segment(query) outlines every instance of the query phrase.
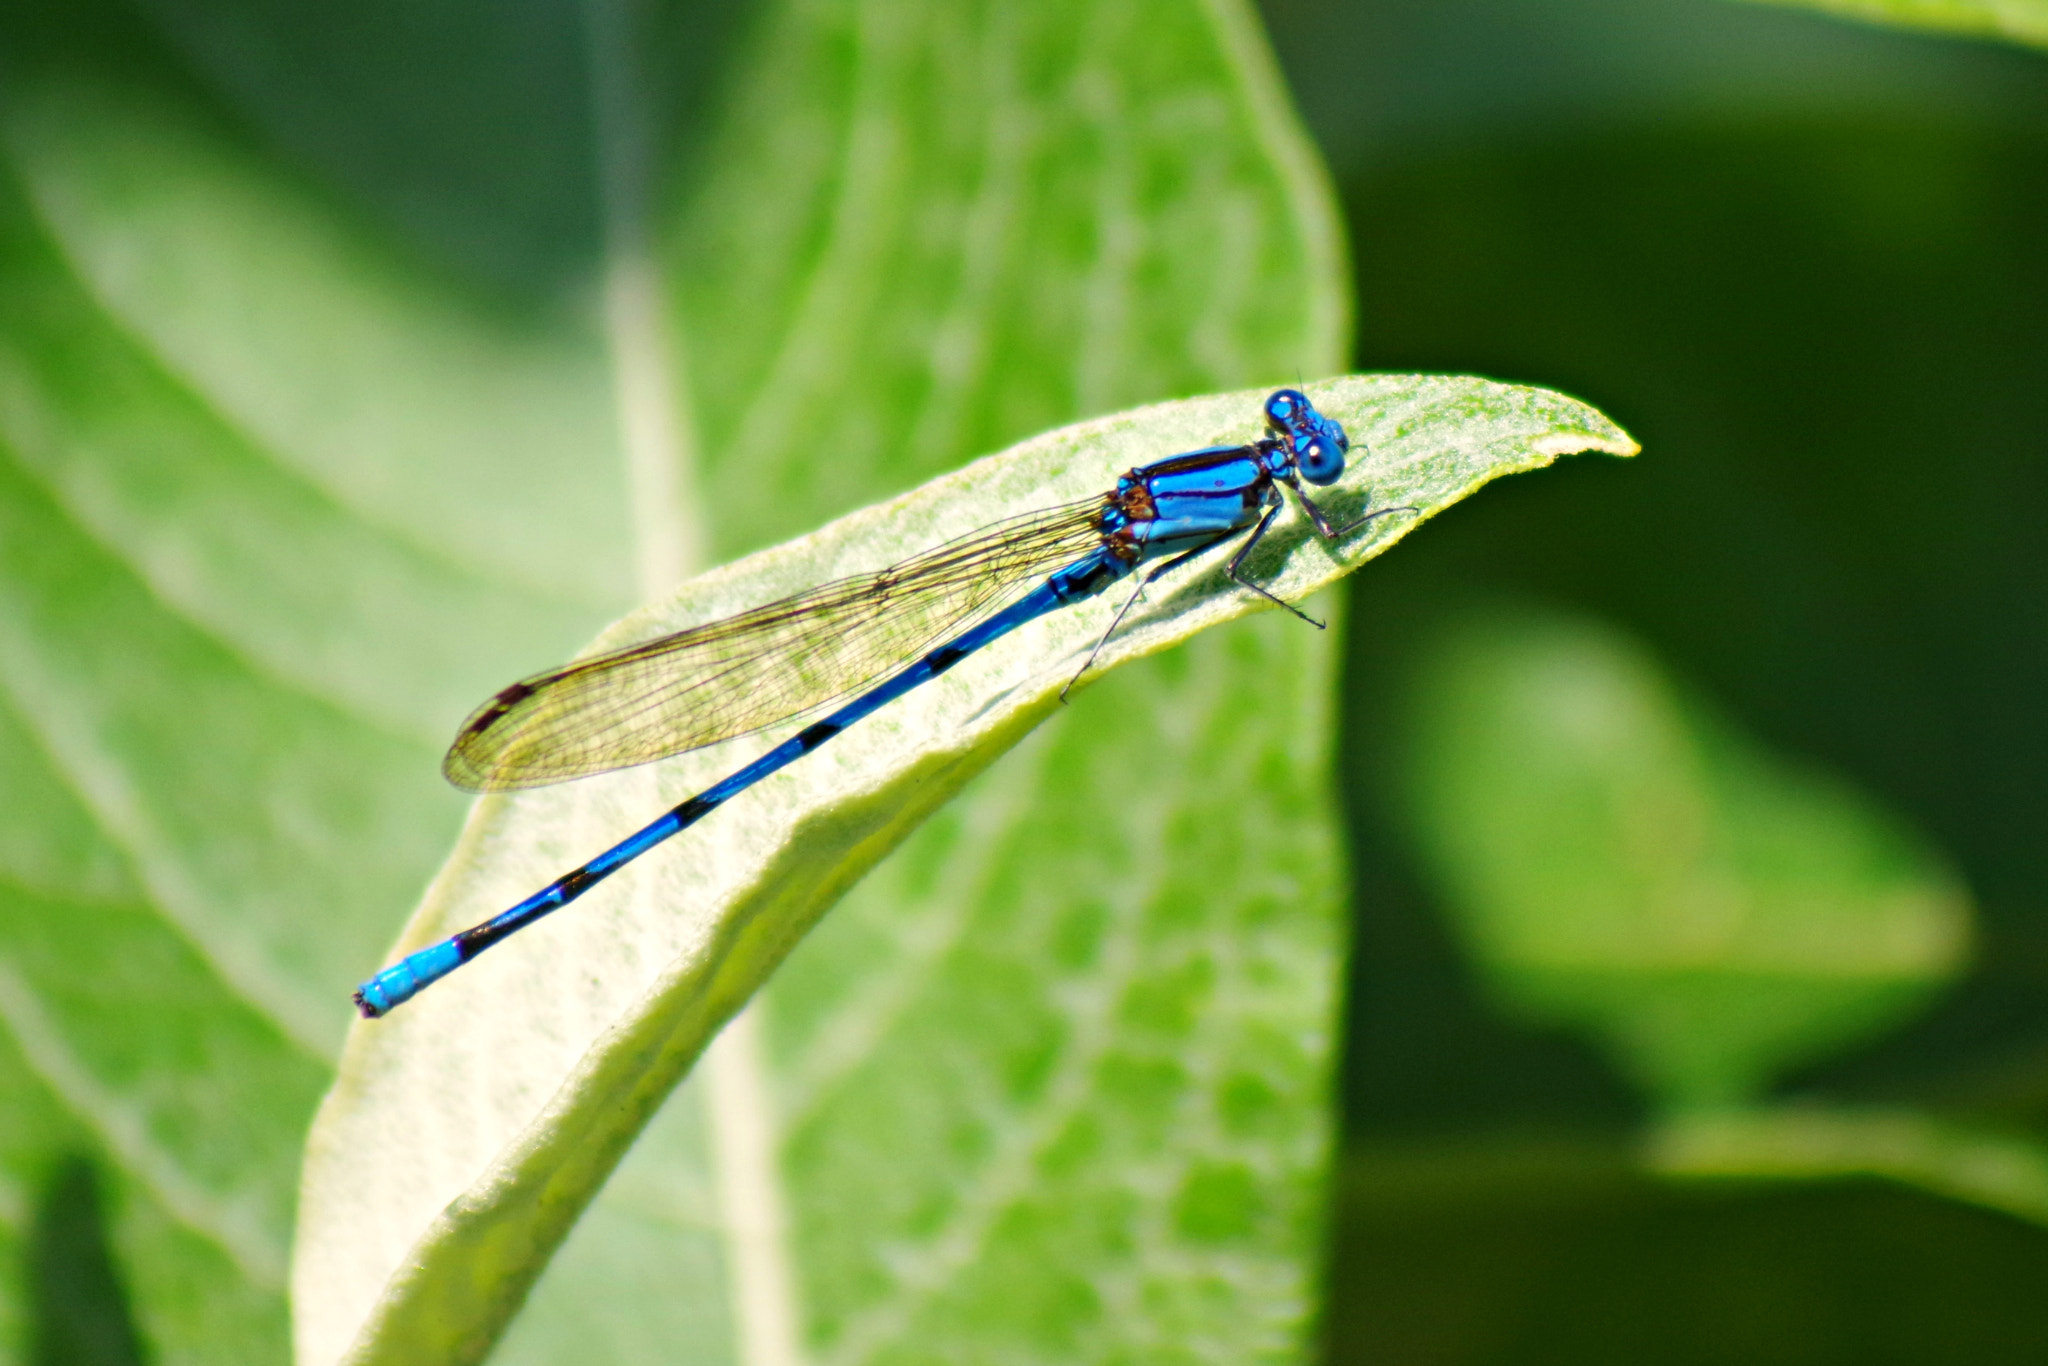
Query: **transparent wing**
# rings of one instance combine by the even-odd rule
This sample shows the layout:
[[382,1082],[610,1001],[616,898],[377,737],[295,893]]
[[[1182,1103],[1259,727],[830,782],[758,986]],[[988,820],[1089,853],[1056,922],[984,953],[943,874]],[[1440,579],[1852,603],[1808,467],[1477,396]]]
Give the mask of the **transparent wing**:
[[849,577],[725,618],[529,677],[502,690],[469,717],[445,758],[442,771],[453,784],[473,792],[537,787],[660,759],[775,724],[861,689],[1001,604],[1018,583],[1049,573],[1100,545],[1098,498],[995,523],[876,573]]

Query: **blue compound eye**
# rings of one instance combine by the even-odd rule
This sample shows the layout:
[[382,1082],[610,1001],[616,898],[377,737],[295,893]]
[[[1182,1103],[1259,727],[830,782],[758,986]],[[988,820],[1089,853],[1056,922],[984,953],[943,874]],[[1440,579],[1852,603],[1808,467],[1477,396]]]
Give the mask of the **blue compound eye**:
[[1348,443],[1339,427],[1332,423],[1326,425],[1334,429],[1333,433],[1314,436],[1295,444],[1296,463],[1302,477],[1319,486],[1333,483],[1343,474]]
[[1266,415],[1270,427],[1277,431],[1285,431],[1295,426],[1304,410],[1312,411],[1306,397],[1297,391],[1283,388],[1271,394],[1265,404]]

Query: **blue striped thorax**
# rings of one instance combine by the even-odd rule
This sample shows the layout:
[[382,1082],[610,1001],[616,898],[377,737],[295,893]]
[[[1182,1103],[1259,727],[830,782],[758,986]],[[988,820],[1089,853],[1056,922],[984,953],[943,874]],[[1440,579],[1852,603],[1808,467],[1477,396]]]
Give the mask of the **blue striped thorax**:
[[1303,479],[1320,486],[1332,483],[1342,475],[1350,442],[1341,424],[1321,414],[1304,394],[1291,388],[1273,392],[1264,404],[1268,435],[1248,444],[1200,449],[1129,470],[1105,497],[1099,525],[1108,554],[1132,567],[1255,525],[1280,499],[1277,485]]

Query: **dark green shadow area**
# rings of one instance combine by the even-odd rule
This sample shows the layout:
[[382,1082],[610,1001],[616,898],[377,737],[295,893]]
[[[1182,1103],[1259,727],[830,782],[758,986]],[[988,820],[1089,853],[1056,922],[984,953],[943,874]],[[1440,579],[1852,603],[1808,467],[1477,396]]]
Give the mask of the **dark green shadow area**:
[[[738,52],[751,7],[681,0],[576,5],[552,0],[506,5],[487,0],[375,0],[339,7],[298,0],[223,5],[209,0],[12,0],[0,19],[0,76],[59,61],[108,81],[177,86],[177,94],[316,181],[344,222],[362,214],[437,270],[516,302],[578,300],[602,267],[602,172],[592,151],[604,101],[645,102],[651,127],[702,129]],[[644,194],[668,195],[657,168],[686,167],[696,148],[686,133],[678,144],[642,148],[655,172]],[[635,70],[593,58],[592,46],[616,42],[603,25],[626,24]],[[595,70],[603,70],[606,89],[592,89]]]
[[[1982,940],[1973,977],[1922,1023],[1803,1079],[1837,1098],[1935,1103],[2042,1119],[2048,1045],[2048,843],[2040,839],[2040,774],[2048,770],[2048,634],[2040,626],[2038,568],[2048,561],[2048,253],[2048,137],[1925,125],[1708,128],[1467,154],[1376,182],[1358,222],[1369,345],[1407,365],[1540,377],[1606,405],[1642,439],[1647,453],[1628,465],[1585,461],[1489,491],[1356,583],[1346,716],[1363,905],[1351,1113],[1363,1130],[1480,1115],[1456,1095],[1479,1084],[1437,1052],[1479,1025],[1451,1018],[1473,1005],[1420,884],[1403,874],[1405,837],[1386,790],[1405,655],[1418,632],[1476,596],[1528,597],[1566,605],[1627,627],[1773,747],[1848,777],[1929,834],[1960,867],[1978,900]],[[1478,1111],[1516,1113],[1506,1087],[1541,1092],[1544,1104],[1611,1118],[1619,1099],[1593,1064],[1546,1046],[1547,1079],[1518,1057]],[[1555,185],[1598,182],[1610,207],[1594,214],[1553,208]]]
[[[1590,613],[1631,631],[1768,745],[1853,781],[1932,838],[1960,868],[1978,902],[1979,946],[1970,976],[1920,1019],[1783,1082],[1784,1093],[1842,1103],[1882,1103],[2048,1131],[2048,841],[2041,840],[2048,655],[2039,592],[2048,543],[2048,137],[1938,118],[1908,122],[1734,123],[1576,137],[1424,160],[1350,187],[1361,279],[1365,367],[1462,370],[1549,382],[1604,406],[1644,443],[1636,462],[1579,461],[1489,490],[1353,581],[1343,760],[1359,901],[1344,1091],[1351,1144],[1411,1154],[1476,1134],[1629,1135],[1644,1117],[1633,1091],[1587,1043],[1506,1019],[1474,981],[1415,862],[1390,778],[1402,750],[1400,693],[1418,640],[1473,600],[1528,599]],[[1615,1173],[1603,1187],[1441,1172],[1428,1199],[1391,1207],[1372,1193],[1399,1168],[1361,1156],[1340,1221],[1331,1322],[1335,1362],[1994,1362],[2048,1360],[2048,1332],[2031,1291],[2048,1267],[2048,1231],[1879,1185],[1710,1195]],[[1559,200],[1559,185],[1598,186],[1598,210]]]
[[1804,1186],[1676,1185],[1643,1179],[1586,1154],[1449,1194],[1436,1188],[1420,1199],[1393,1168],[1371,1164],[1353,1172],[1346,1233],[1338,1243],[1328,1328],[1332,1366],[1464,1366],[1468,1363],[1524,1363],[1563,1366],[1720,1366],[1885,1366],[1933,1362],[2001,1366],[2042,1360],[2038,1290],[2048,1276],[2048,1240],[2030,1225],[1883,1184],[1859,1182]]
[[28,1362],[33,1366],[138,1366],[148,1360],[135,1325],[109,1241],[97,1167],[84,1155],[72,1155],[55,1164],[41,1192],[25,1254],[30,1317]]
[[1630,1157],[1651,1116],[1633,1086],[1584,1038],[1517,1020],[1479,982],[1416,858],[1399,797],[1404,688],[1431,633],[1475,603],[1530,603],[1586,615],[1630,633],[1765,747],[1857,786],[1939,847],[1968,883],[1979,917],[1972,970],[1923,1014],[1778,1082],[1779,1099],[1893,1107],[2048,1138],[2048,714],[2048,628],[2040,593],[2048,524],[2048,57],[1738,4],[1611,5],[1604,0],[1447,0],[1442,6],[1269,0],[1266,13],[1302,104],[1337,166],[1357,265],[1360,370],[1453,370],[1556,386],[1602,407],[1643,443],[1636,461],[1581,460],[1491,487],[1352,580],[1340,767],[1357,897],[1343,1084],[1348,1165],[1334,1224],[1326,1355],[1335,1363],[1974,1363],[2048,1360],[2038,1289],[2048,1268],[2048,1230],[1882,1182],[1694,1185],[1645,1176]]

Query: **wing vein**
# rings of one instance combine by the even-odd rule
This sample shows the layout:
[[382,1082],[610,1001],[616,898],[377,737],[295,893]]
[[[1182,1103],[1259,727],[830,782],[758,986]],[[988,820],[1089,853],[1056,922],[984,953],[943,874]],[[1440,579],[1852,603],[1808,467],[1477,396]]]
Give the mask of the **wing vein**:
[[450,782],[471,791],[505,791],[536,787],[662,759],[784,721],[856,692],[992,611],[1011,591],[1100,545],[1097,498],[997,522],[877,572],[847,577],[731,616],[578,661],[516,682],[483,704],[465,721],[442,766]]

